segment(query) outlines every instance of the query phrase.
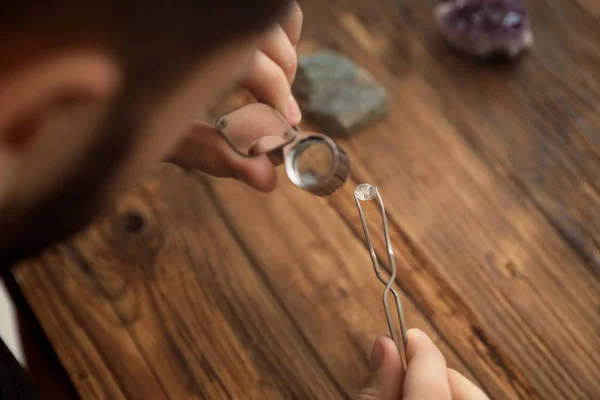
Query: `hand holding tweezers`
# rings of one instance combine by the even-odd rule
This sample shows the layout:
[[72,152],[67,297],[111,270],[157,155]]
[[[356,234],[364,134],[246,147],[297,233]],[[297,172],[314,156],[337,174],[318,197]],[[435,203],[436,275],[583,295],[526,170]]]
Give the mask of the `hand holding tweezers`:
[[[359,213],[366,241],[376,275],[379,280],[385,285],[385,289],[383,293],[383,303],[388,325],[392,338],[396,344],[401,354],[402,354],[400,343],[395,327],[394,321],[388,302],[389,292],[393,294],[395,300],[402,337],[402,346],[405,356],[407,342],[406,333],[406,329],[401,301],[398,293],[393,287],[397,274],[397,270],[392,246],[390,238],[388,224],[383,201],[377,187],[366,183],[360,185],[355,189],[354,196]],[[387,281],[381,273],[381,269],[369,232],[363,210],[361,205],[361,201],[369,201],[377,198],[381,214],[383,229],[391,274]],[[404,356],[403,362],[406,369],[407,360]]]

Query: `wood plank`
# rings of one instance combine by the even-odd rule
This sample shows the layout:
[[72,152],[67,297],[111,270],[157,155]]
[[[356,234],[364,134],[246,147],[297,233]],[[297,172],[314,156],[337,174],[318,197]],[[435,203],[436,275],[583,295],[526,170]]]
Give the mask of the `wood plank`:
[[[365,3],[356,1],[344,2],[345,8],[339,12],[329,3],[308,2],[306,7],[314,18],[325,13],[332,21],[340,20],[334,29],[325,29],[320,25],[311,26],[306,37],[325,45],[340,46],[339,40],[346,41],[345,52],[351,52],[369,68],[384,74],[392,74],[396,79],[387,81],[388,88],[401,89],[393,84],[416,73],[437,89],[433,100],[440,104],[440,109],[452,124],[497,172],[515,180],[523,196],[532,197],[555,227],[585,259],[600,277],[600,127],[598,120],[600,109],[600,71],[595,66],[600,63],[600,19],[572,1],[529,0],[528,4],[536,36],[536,44],[532,52],[519,63],[492,67],[475,63],[450,51],[443,44],[432,23],[432,3],[419,1]],[[360,22],[348,25],[348,15]],[[346,31],[346,40],[340,38]]]
[[[384,129],[377,130],[378,139],[364,137],[365,143],[353,142],[349,153],[353,159],[362,161],[354,170],[359,179],[378,183],[389,200],[388,207],[393,219],[439,269],[479,318],[485,319],[484,330],[525,373],[534,388],[546,399],[556,395],[560,386],[564,397],[575,391],[577,398],[593,398],[600,390],[594,376],[598,376],[598,363],[594,356],[599,346],[597,331],[600,323],[597,312],[600,289],[597,280],[552,228],[534,206],[519,198],[519,192],[493,174],[467,147],[450,127],[437,120],[427,127],[432,115],[428,102],[413,101],[406,113],[398,113],[398,123],[412,131],[414,136],[400,142],[395,132]],[[557,366],[538,374],[533,372],[540,361]],[[420,91],[418,83],[406,91],[414,95]],[[401,149],[402,156],[389,154],[389,148]],[[368,159],[376,155],[379,162],[369,164]],[[416,114],[419,121],[413,125],[411,120]]]
[[[346,388],[351,395],[360,390],[360,378],[366,376],[370,347],[377,336],[388,332],[380,297],[384,288],[375,276],[363,240],[357,237],[332,207],[322,200],[284,184],[275,194],[265,195],[256,193],[234,182],[211,181],[211,189],[214,193],[215,203],[221,205],[224,216],[275,293],[290,315],[297,320],[298,327],[341,387]],[[490,361],[478,355],[477,343],[469,345],[468,353],[455,351],[429,322],[431,310],[422,311],[416,307],[412,299],[401,292],[408,323],[429,333],[445,354],[450,365],[478,382],[478,378],[464,361],[474,358],[480,366]],[[484,372],[480,384],[497,398],[511,390],[509,383]]]
[[[546,138],[553,159],[551,163],[509,163],[498,155],[526,160],[535,147],[517,147],[519,141],[543,142],[540,129],[531,134],[523,125],[529,118],[495,100],[494,96],[509,98],[512,93],[504,87],[504,78],[510,71],[480,67],[446,52],[443,63],[438,59],[443,53],[426,21],[431,10],[425,2],[404,2],[395,9],[391,6],[347,2],[348,7],[338,13],[330,3],[310,3],[309,14],[328,13],[333,24],[313,26],[308,38],[315,41],[309,49],[324,44],[342,51],[375,74],[392,92],[393,111],[388,121],[347,143],[357,180],[373,182],[381,186],[391,203],[388,207],[398,228],[442,275],[483,322],[485,338],[498,345],[501,357],[515,363],[535,393],[544,398],[595,398],[600,391],[596,377],[600,373],[598,361],[600,319],[598,313],[600,288],[595,268],[587,269],[579,254],[592,264],[596,240],[595,226],[600,208],[591,177],[596,177],[595,148],[590,146],[578,152],[589,156],[575,160],[568,153],[579,145],[577,136],[570,142],[560,143],[553,137]],[[598,101],[596,74],[585,75],[586,70],[572,72],[566,79],[569,84],[588,85],[587,96]],[[529,79],[536,83],[537,93],[530,87],[520,93],[523,102],[532,91],[535,97],[553,77],[535,79],[540,73],[519,65],[519,82]],[[587,252],[577,246],[567,247],[555,228],[573,243],[573,237],[566,234],[559,223],[565,222],[587,233],[579,238],[586,243]],[[556,176],[556,186],[534,185],[528,174],[544,174],[550,182]],[[363,29],[348,28],[348,12],[369,21]],[[374,38],[388,38],[387,52],[363,46]],[[564,210],[562,220],[543,202],[544,198],[555,198]],[[456,120],[469,121],[468,130],[478,135],[480,147],[475,146]],[[595,57],[597,51],[584,39],[578,56]],[[354,211],[351,205],[338,205],[344,218],[352,218]],[[567,182],[575,177],[582,191],[574,191]],[[561,68],[574,70],[573,64],[554,60]],[[594,30],[596,21],[584,18],[582,24]],[[577,12],[570,5],[565,7],[566,16]],[[540,108],[536,113],[540,119],[549,110]],[[548,367],[542,373],[537,373],[540,362]],[[473,92],[487,94],[483,97],[468,97]],[[580,172],[565,176],[564,168]],[[553,3],[552,15],[558,15],[558,5]],[[572,43],[561,37],[565,49]],[[551,53],[547,47],[542,56],[549,58]],[[372,37],[368,40],[363,39],[364,31]],[[499,116],[492,113],[498,108],[503,112]]]
[[[598,281],[571,250],[561,240],[533,205],[521,199],[510,183],[498,178],[470,149],[462,139],[431,105],[427,100],[432,89],[418,79],[411,82],[405,79],[404,95],[397,94],[398,101],[406,105],[404,112],[397,112],[387,124],[348,144],[350,157],[355,161],[354,174],[361,180],[377,183],[392,201],[387,204],[393,219],[441,271],[447,280],[460,292],[462,297],[484,321],[485,331],[522,370],[535,390],[544,398],[576,394],[578,398],[593,398],[600,390],[594,376],[598,375],[598,362],[593,356],[598,348]],[[556,366],[540,374],[535,373],[535,366],[541,362]],[[394,127],[401,127],[413,133],[410,137],[398,135]],[[399,149],[394,155],[389,153],[390,148]],[[344,209],[347,219],[352,211]]]
[[345,396],[329,379],[322,367],[236,243],[211,203],[195,184],[190,189],[182,183],[181,174],[167,170],[162,180],[157,177],[147,180],[138,193],[127,197],[111,217],[74,242],[61,248],[61,255],[50,250],[40,262],[20,267],[18,275],[24,291],[83,398],[273,398],[338,398]]
[[125,399],[124,393],[112,371],[108,370],[102,352],[98,350],[96,344],[87,332],[79,329],[79,322],[69,306],[55,291],[62,286],[57,286],[48,274],[46,264],[53,264],[54,259],[59,266],[64,262],[59,254],[50,252],[45,255],[45,261],[37,261],[29,266],[19,268],[15,274],[21,288],[57,353],[75,385],[80,395],[90,399]]

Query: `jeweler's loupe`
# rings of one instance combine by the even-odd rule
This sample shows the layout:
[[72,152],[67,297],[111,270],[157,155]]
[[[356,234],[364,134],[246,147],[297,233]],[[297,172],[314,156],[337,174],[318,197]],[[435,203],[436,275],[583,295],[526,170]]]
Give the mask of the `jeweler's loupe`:
[[232,111],[217,120],[216,127],[238,153],[246,157],[256,157],[266,155],[275,166],[284,164],[287,176],[294,185],[318,196],[327,196],[337,191],[345,182],[349,174],[350,166],[348,156],[335,142],[325,135],[312,133],[303,133],[296,127],[292,127],[278,111],[270,106],[263,103],[250,103]]

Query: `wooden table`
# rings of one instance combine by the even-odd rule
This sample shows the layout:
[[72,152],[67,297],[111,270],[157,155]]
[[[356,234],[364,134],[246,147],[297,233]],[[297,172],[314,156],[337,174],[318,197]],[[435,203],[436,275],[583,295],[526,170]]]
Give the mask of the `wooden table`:
[[[342,142],[353,162],[352,177],[342,191],[328,199],[315,198],[293,187],[282,174],[280,188],[271,195],[257,194],[235,181],[219,181],[168,166],[158,168],[104,220],[88,232],[18,270],[18,281],[83,399],[284,399],[352,399],[367,374],[370,347],[376,336],[388,332],[380,302],[382,287],[374,277],[351,192],[360,181],[377,184],[386,200],[399,269],[398,285],[410,325],[427,331],[445,353],[450,366],[462,371],[497,399],[599,399],[600,393],[600,9],[596,0],[528,0],[536,35],[536,48],[519,63],[489,66],[475,63],[446,48],[432,26],[433,0],[309,1],[304,3],[306,27],[300,53],[326,48],[339,50],[373,73],[390,90],[392,105],[388,120]],[[377,227],[378,214],[372,211],[368,222]],[[376,249],[384,255],[380,238]]]

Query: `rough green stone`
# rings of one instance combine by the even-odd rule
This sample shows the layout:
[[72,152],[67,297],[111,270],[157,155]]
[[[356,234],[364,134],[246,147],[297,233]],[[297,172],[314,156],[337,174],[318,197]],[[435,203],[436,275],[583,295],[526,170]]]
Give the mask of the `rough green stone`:
[[331,51],[324,51],[300,59],[297,76],[293,88],[294,93],[300,104],[304,116],[307,120],[316,124],[325,134],[333,136],[347,136],[357,132],[361,129],[387,115],[388,107],[388,99],[386,91],[368,72],[352,63],[349,59]]

